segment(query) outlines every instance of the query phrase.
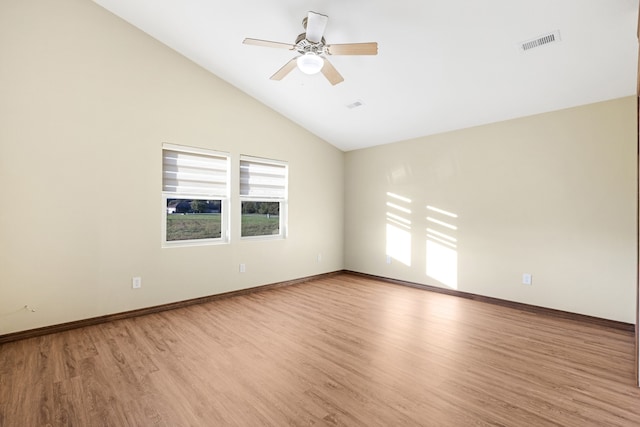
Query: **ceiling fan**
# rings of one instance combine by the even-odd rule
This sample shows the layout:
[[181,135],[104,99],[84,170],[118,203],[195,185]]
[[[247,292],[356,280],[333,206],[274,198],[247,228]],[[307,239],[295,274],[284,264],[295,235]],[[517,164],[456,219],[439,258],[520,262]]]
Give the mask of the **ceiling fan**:
[[292,59],[269,78],[273,80],[281,80],[297,67],[306,74],[314,74],[321,72],[333,86],[345,80],[324,55],[376,55],[378,50],[377,42],[338,44],[326,44],[323,36],[328,20],[328,16],[310,11],[302,22],[305,32],[298,36],[294,44],[276,42],[250,38],[244,38],[244,44],[276,48],[282,48],[297,51],[300,55]]

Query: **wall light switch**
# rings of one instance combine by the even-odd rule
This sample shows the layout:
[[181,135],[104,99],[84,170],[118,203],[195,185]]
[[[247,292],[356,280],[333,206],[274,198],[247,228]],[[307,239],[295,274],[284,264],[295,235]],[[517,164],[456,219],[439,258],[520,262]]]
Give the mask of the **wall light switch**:
[[523,273],[522,278],[522,284],[527,285],[531,285],[532,283],[532,275],[529,273]]

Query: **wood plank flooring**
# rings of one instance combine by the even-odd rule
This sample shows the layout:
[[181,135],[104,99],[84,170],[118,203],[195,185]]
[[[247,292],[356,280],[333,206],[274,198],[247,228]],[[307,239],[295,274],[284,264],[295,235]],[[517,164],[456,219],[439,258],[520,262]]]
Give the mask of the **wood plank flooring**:
[[551,317],[344,274],[306,283],[0,345],[0,426],[428,426],[640,426],[640,391],[634,384],[634,333]]

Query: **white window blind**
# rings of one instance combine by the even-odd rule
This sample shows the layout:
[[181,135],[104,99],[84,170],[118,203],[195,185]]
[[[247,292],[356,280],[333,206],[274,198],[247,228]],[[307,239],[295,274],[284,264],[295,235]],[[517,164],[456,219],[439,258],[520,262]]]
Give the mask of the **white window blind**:
[[272,161],[250,158],[241,158],[240,163],[240,196],[245,197],[259,199],[277,199],[282,200],[287,198],[287,165],[284,163]]
[[228,197],[229,163],[227,156],[204,153],[180,151],[171,149],[163,149],[163,191],[172,193],[211,196]]

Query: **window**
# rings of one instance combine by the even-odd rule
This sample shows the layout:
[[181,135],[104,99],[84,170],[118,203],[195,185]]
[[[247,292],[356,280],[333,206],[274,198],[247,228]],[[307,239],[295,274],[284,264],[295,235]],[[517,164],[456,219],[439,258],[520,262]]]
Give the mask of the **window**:
[[228,155],[207,150],[164,144],[163,151],[163,246],[206,244],[228,242],[229,160]]
[[288,179],[288,165],[284,162],[242,156],[240,160],[240,188],[241,210],[241,237],[278,237],[282,238],[286,236],[287,185]]

